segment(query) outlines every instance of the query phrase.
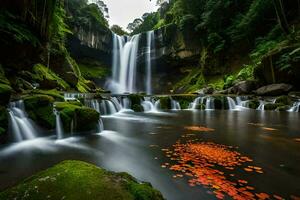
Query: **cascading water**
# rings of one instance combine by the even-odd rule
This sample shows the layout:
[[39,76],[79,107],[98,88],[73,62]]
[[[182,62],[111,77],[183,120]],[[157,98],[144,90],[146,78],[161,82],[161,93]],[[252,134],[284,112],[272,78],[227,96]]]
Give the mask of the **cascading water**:
[[214,110],[215,108],[214,102],[214,98],[212,97],[207,97],[206,100],[206,105],[205,106],[206,110]]
[[27,114],[25,110],[24,102],[22,100],[15,102],[11,102],[9,107],[10,125],[13,137],[16,142],[21,142],[19,141],[34,139],[37,135],[37,134],[34,123],[27,117]]
[[107,87],[114,93],[123,93],[127,92],[131,93],[136,92],[136,73],[137,57],[138,53],[139,45],[140,34],[132,36],[131,38],[127,38],[126,36],[122,37],[115,34],[113,34],[113,70],[112,79]]
[[231,97],[227,97],[228,106],[229,110],[233,110],[236,109],[236,105],[237,106],[235,102]]
[[287,111],[291,112],[299,112],[300,110],[300,101],[296,102],[295,102],[292,107]]
[[259,100],[260,104],[258,108],[256,109],[259,110],[264,111],[265,103],[264,101],[260,100],[260,102]]
[[93,109],[97,111],[102,115],[109,115],[114,114],[120,111],[122,108],[121,104],[119,102],[116,97],[113,97],[109,99],[87,99],[84,101],[85,105],[86,106]]
[[205,97],[197,97],[191,104],[190,102],[189,109],[191,109],[195,110],[199,104],[203,104],[204,102]]
[[145,80],[146,92],[148,95],[152,94],[152,62],[151,64],[152,55],[155,54],[155,35],[154,31],[148,31],[147,34],[147,39],[146,56],[146,78]]
[[146,100],[142,101],[141,105],[142,105],[145,112],[158,112],[158,105],[155,103],[159,101],[155,101],[150,97],[145,97],[145,99]]
[[171,102],[171,106],[172,110],[181,110],[181,107],[178,101],[172,99]]
[[59,111],[58,111],[54,109],[54,113],[56,117],[56,132],[57,138],[58,140],[63,139],[64,135],[64,132],[62,123]]

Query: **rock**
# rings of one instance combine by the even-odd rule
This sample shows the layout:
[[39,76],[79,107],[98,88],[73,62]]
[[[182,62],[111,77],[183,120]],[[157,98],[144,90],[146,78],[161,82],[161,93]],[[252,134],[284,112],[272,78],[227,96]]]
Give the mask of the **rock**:
[[197,104],[195,107],[195,109],[201,110],[205,110],[205,105],[203,104]]
[[288,111],[290,108],[290,106],[286,105],[284,106],[280,106],[275,110],[280,111]]
[[64,128],[66,132],[70,132],[71,128],[71,122],[73,121],[75,125],[74,130],[80,132],[88,132],[96,129],[99,120],[100,114],[95,110],[81,105],[80,103],[76,102],[56,102],[55,105],[55,109],[60,112],[61,117]]
[[278,103],[273,103],[275,104],[271,103],[267,103],[269,104],[265,104],[264,107],[265,110],[275,110],[280,107],[285,106],[284,104]]
[[251,94],[253,91],[257,89],[258,85],[257,81],[251,80],[245,80],[247,81],[242,81],[235,84],[233,87],[229,88],[227,93],[232,94],[236,94],[240,95],[247,94]]
[[132,105],[132,110],[134,110],[136,112],[143,112],[144,111],[143,106],[142,106],[139,104],[136,104]]
[[204,87],[206,88],[202,88],[201,90],[196,91],[196,94],[205,94],[203,95],[209,94],[213,94],[214,92],[214,88],[212,87]]
[[171,100],[169,96],[162,96],[164,97],[159,97],[160,104],[160,108],[163,109],[167,109],[165,110],[169,109],[173,109],[172,108]]
[[55,128],[55,116],[53,112],[53,107],[52,105],[55,101],[53,97],[47,95],[37,94],[29,94],[31,95],[24,96],[22,97],[24,101],[25,108],[30,118],[38,124],[43,127],[51,129]]
[[296,99],[300,99],[300,92],[291,92],[287,95],[291,98]]
[[287,96],[281,96],[276,98],[275,103],[280,103],[286,105],[290,105],[292,103],[291,99]]
[[258,100],[250,100],[249,102],[248,100],[247,106],[248,108],[253,109],[257,109],[259,107],[260,103]]
[[76,87],[76,86],[78,82],[78,78],[74,72],[68,72],[64,74],[64,80],[72,87]]
[[5,107],[1,106],[0,107],[0,143],[3,143],[8,129],[8,116],[7,109]]
[[7,105],[10,99],[10,97],[12,93],[13,90],[12,89],[10,85],[0,83],[0,105]]
[[24,199],[25,196],[28,199],[43,200],[47,197],[51,197],[51,199],[64,199],[81,200],[85,199],[94,200],[128,200],[132,199],[139,200],[164,200],[162,194],[151,186],[151,184],[138,181],[127,173],[120,173],[110,172],[91,164],[80,161],[63,161],[55,166],[38,173],[27,179],[15,186],[7,189],[0,193],[0,199]]
[[193,102],[197,96],[193,95],[173,95],[171,98],[174,100],[178,101],[181,107],[181,109],[188,109],[191,102]]
[[273,84],[265,86],[264,86],[260,88],[255,91],[256,94],[262,96],[274,96],[288,94],[288,92],[292,90],[293,86],[288,84],[280,83],[282,84]]

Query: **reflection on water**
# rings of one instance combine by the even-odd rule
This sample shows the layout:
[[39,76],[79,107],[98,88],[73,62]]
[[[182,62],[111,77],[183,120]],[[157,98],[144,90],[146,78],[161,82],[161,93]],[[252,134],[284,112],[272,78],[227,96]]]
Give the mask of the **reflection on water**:
[[[170,162],[160,149],[169,148],[179,140],[191,139],[236,147],[238,152],[253,159],[253,165],[259,166],[264,169],[264,174],[251,174],[236,170],[235,175],[239,178],[248,180],[249,184],[255,188],[257,192],[266,192],[272,194],[277,194],[287,198],[291,195],[300,196],[300,188],[299,184],[300,180],[300,143],[294,139],[300,137],[299,113],[259,112],[250,110],[241,112],[237,111],[179,111],[159,114],[155,113],[120,113],[102,118],[107,131],[86,137],[74,137],[56,141],[54,137],[33,140],[1,147],[0,154],[0,186],[1,190],[38,171],[46,168],[66,159],[74,159],[88,161],[110,170],[128,172],[140,180],[151,182],[154,187],[160,190],[167,199],[214,199],[214,196],[208,193],[209,189],[200,186],[190,187],[186,178],[173,178],[174,172],[160,166],[164,163]],[[215,130],[209,133],[199,132],[183,128],[190,126],[197,126],[210,128]],[[189,138],[181,137],[189,134]]]

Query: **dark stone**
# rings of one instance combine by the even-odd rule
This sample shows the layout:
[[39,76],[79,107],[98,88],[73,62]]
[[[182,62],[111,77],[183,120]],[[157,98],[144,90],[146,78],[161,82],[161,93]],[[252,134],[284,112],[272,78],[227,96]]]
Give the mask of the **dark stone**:
[[251,80],[246,80],[248,81],[244,81],[237,83],[232,87],[228,89],[228,93],[231,94],[236,94],[241,95],[246,94],[250,94],[255,90],[258,88],[258,84],[257,81]]
[[287,96],[281,96],[277,98],[276,97],[275,103],[280,103],[286,105],[290,105],[292,103],[291,99]]
[[265,104],[264,109],[267,110],[275,110],[280,107],[285,106],[284,104],[278,103],[272,104],[274,103],[267,103],[269,104]]
[[292,90],[293,86],[288,84],[280,83],[282,84],[273,84],[265,86],[264,86],[260,88],[255,91],[256,94],[262,96],[274,96],[287,94]]
[[214,92],[214,88],[212,87],[206,87],[204,88],[203,88],[195,93],[199,94],[213,94]]

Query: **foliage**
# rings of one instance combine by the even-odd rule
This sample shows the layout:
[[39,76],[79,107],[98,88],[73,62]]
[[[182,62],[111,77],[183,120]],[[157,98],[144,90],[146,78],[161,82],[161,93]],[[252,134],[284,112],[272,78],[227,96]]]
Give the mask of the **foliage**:
[[106,68],[84,63],[79,63],[78,65],[82,75],[85,79],[89,79],[98,78],[96,79],[104,78],[109,74],[109,70]]
[[129,24],[128,29],[132,31],[131,35],[132,34],[137,34],[142,32],[146,32],[151,30],[158,24],[159,20],[159,14],[154,12],[155,13],[150,13],[144,14],[143,18],[142,19],[138,19],[134,20],[134,22]]
[[127,35],[128,33],[127,32],[123,30],[123,28],[117,25],[113,25],[112,27],[111,25],[111,29],[110,27],[111,31],[112,31],[118,35],[122,36],[123,35]]
[[[33,46],[37,46],[39,44],[39,40],[32,32],[29,27],[22,23],[18,21],[16,16],[12,14],[7,11],[4,11],[0,13],[0,35],[4,34],[9,36],[12,37],[15,41],[19,43],[23,43],[27,42],[33,45]],[[8,41],[3,37],[0,38],[1,43],[7,43]]]

